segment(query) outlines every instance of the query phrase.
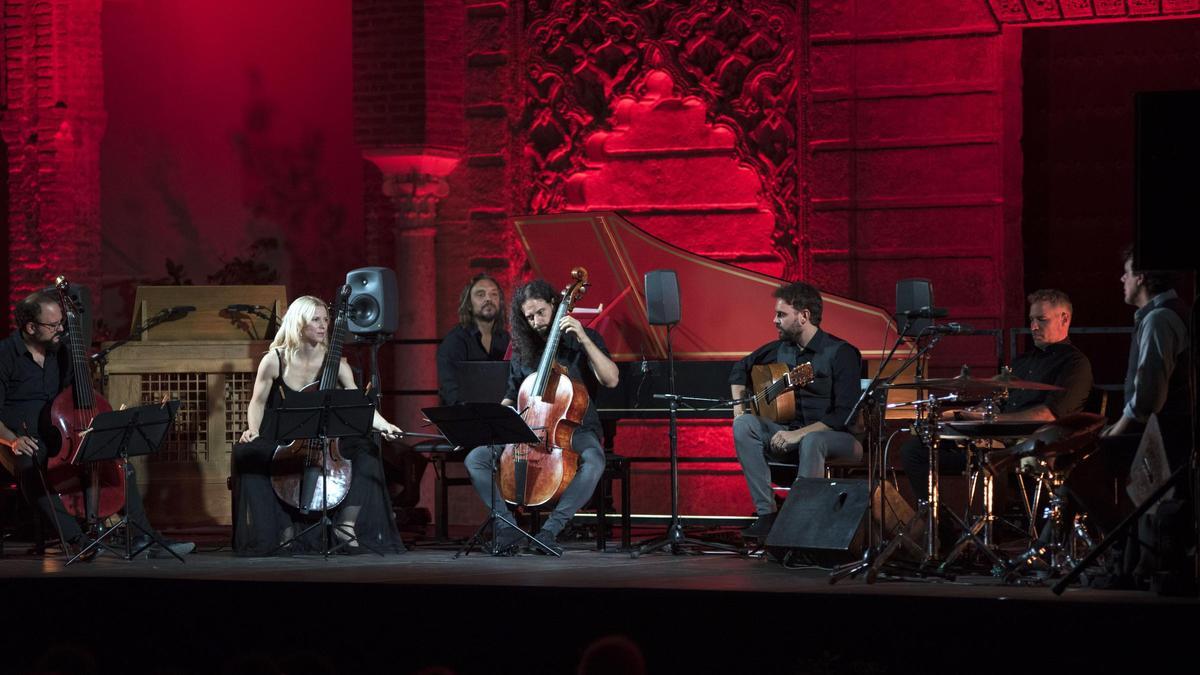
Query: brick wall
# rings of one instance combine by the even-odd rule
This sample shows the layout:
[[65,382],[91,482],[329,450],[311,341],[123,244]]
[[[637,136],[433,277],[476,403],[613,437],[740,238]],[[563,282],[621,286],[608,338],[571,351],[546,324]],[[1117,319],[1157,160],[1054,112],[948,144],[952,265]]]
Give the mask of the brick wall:
[[407,145],[427,145],[441,147],[461,147],[463,135],[462,97],[463,77],[461,41],[465,17],[462,1],[444,0],[425,2],[418,0],[356,0],[353,6],[353,32],[354,103],[356,114],[356,140],[362,147],[381,147]]
[[8,305],[62,273],[75,282],[90,285],[95,292],[99,276],[100,221],[99,216],[99,142],[105,127],[99,20],[102,0],[58,0],[54,2],[28,2],[8,0],[4,4],[4,108],[0,115],[0,131],[6,148],[8,291]]

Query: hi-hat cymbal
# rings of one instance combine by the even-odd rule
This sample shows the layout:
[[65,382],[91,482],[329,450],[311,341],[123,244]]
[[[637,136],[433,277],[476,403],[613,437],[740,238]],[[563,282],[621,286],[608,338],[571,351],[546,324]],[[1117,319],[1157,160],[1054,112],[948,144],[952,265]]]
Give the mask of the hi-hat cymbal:
[[991,378],[981,378],[962,375],[951,378],[942,378],[915,380],[910,382],[892,383],[885,386],[896,389],[924,389],[959,392],[968,392],[976,394],[1013,389],[1051,391],[1062,391],[1062,387],[1016,378],[1006,372]]

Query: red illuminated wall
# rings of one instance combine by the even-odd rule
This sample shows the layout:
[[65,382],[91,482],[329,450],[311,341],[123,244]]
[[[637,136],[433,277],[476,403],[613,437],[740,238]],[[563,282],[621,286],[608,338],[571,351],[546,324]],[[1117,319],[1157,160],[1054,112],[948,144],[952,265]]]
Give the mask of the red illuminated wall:
[[[1085,235],[1090,261],[1125,243],[1121,181],[1102,167],[1125,168],[1125,149],[1097,160],[1104,182],[1070,171],[1093,143],[1123,133],[1101,89],[1196,85],[1194,18],[1200,14],[1200,0],[856,0],[691,2],[436,0],[284,1],[68,0],[40,3],[5,0],[1,133],[10,299],[62,271],[101,292],[104,316],[118,331],[126,319],[130,289],[141,281],[278,273],[292,295],[328,292],[348,269],[369,263],[393,266],[402,278],[402,344],[389,353],[385,386],[408,393],[391,398],[390,414],[409,424],[436,385],[431,359],[434,343],[452,324],[461,283],[480,269],[496,274],[508,290],[530,274],[508,219],[523,214],[610,208],[677,246],[890,308],[896,280],[915,275],[933,280],[937,303],[977,328],[1021,325],[1026,285],[1062,285],[1105,323],[1124,323],[1101,265],[1064,277],[1052,262]],[[747,512],[741,479],[710,466],[685,479],[686,511]],[[990,339],[945,340],[934,366],[992,365]],[[684,454],[729,454],[727,424],[692,424],[682,432]],[[666,444],[661,424],[622,424],[617,449],[630,454],[661,454]],[[637,475],[638,511],[663,509],[664,474],[646,469]],[[1098,34],[1031,33],[1099,21]],[[262,237],[281,246],[250,257],[250,245]]]
[[[949,308],[953,318],[984,329],[1023,325],[1026,270],[1023,264],[1022,31],[1027,27],[1136,16],[1186,16],[1200,10],[1196,3],[1104,3],[1004,1],[899,3],[886,1],[779,3],[749,1],[721,3],[659,2],[633,10],[623,3],[599,1],[580,3],[467,2],[466,146],[440,213],[447,227],[439,226],[439,329],[447,329],[458,284],[474,270],[492,269],[511,279],[525,276],[520,249],[504,228],[504,217],[520,214],[610,208],[674,244],[754,269],[812,281],[824,289],[891,308],[897,279],[920,276],[933,281],[937,304]],[[748,512],[740,477],[708,468],[685,479],[685,511]],[[936,371],[995,367],[992,337],[945,339],[933,364]],[[617,449],[628,454],[663,454],[666,437],[661,425],[622,423]],[[683,432],[686,455],[730,454],[728,429],[720,425],[689,425]],[[665,476],[642,470],[636,478],[639,511],[665,508]]]
[[[1190,20],[1078,26],[1024,31],[1022,55],[1024,78],[1024,208],[1022,221],[1026,288],[1060,287],[1073,295],[1076,322],[1081,325],[1120,326],[1130,323],[1132,308],[1121,301],[1121,248],[1133,241],[1134,185],[1134,92],[1200,89],[1197,47],[1200,43],[1200,20]],[[1124,358],[1116,358],[1128,344],[1127,337],[1078,336],[1074,342],[1091,355],[1098,382],[1121,383],[1125,372]],[[1186,281],[1178,286],[1182,292],[1191,287]],[[1181,232],[1190,223],[1180,219]]]
[[100,0],[72,0],[49,3],[3,1],[4,19],[3,49],[0,82],[0,128],[4,149],[4,215],[8,281],[4,325],[8,326],[11,303],[62,274],[75,282],[96,285],[102,269],[96,253],[100,241],[99,147],[106,123],[101,72]]
[[[104,315],[118,332],[127,326],[132,289],[137,283],[172,283],[177,278],[199,284],[264,282],[272,275],[288,286],[289,298],[308,293],[328,297],[349,269],[367,264],[363,230],[363,160],[353,138],[351,90],[351,15],[349,3],[318,0],[215,1],[165,0],[107,0],[103,14],[105,101],[109,122],[100,157]],[[252,254],[253,243],[266,238],[278,246]],[[173,275],[168,260],[179,267]]]

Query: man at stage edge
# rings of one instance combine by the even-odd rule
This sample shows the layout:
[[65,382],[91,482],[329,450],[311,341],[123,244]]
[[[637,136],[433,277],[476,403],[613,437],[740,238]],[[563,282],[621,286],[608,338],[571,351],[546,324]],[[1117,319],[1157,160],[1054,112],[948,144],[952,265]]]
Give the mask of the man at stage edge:
[[[1073,315],[1073,306],[1066,292],[1054,289],[1041,289],[1029,294],[1029,322],[1034,348],[1015,358],[1012,364],[1012,375],[1019,379],[1063,387],[1062,391],[1027,390],[1013,389],[999,406],[1001,411],[994,418],[999,421],[1043,421],[1047,423],[1082,411],[1090,394],[1093,382],[1092,368],[1089,359],[1069,341],[1069,331]],[[916,498],[923,501],[928,499],[929,452],[920,439],[913,437],[901,446],[902,463]],[[966,453],[958,449],[953,441],[942,441],[938,447],[939,474],[962,474],[966,467]],[[959,418],[982,419],[982,413],[960,412]]]
[[[559,322],[562,334],[557,353],[557,362],[566,368],[569,377],[587,388],[590,400],[579,427],[574,432],[572,444],[579,457],[577,473],[562,495],[556,507],[535,537],[538,542],[559,553],[563,550],[556,543],[558,535],[578,510],[591,497],[603,471],[605,462],[600,421],[595,405],[595,397],[599,385],[610,388],[618,384],[619,373],[599,333],[583,326],[576,318],[567,315]],[[515,405],[522,382],[536,371],[546,344],[559,296],[547,282],[539,279],[521,286],[514,292],[511,317],[513,348],[508,385],[502,404]],[[486,504],[490,502],[498,512],[509,513],[498,483],[493,476],[492,449],[488,446],[479,446],[470,451],[465,461],[473,486]],[[494,524],[495,551],[510,554],[520,543],[521,535],[501,520]]]
[[856,461],[862,458],[862,426],[858,417],[847,427],[847,418],[861,394],[862,355],[853,345],[820,329],[823,301],[817,289],[801,281],[778,288],[775,292],[775,325],[780,339],[762,346],[735,364],[730,373],[731,396],[736,400],[745,397],[752,366],[781,363],[791,368],[803,363],[812,363],[815,380],[810,386],[796,391],[797,419],[783,424],[756,416],[744,405],[734,405],[733,433],[735,449],[749,488],[758,518],[742,532],[746,538],[762,538],[768,534],[776,516],[776,504],[770,481],[769,460],[796,457],[799,463],[797,478],[823,477],[826,459]]
[[[0,443],[9,447],[0,450],[0,462],[17,477],[24,496],[55,524],[65,543],[82,548],[90,542],[77,521],[65,508],[58,494],[47,490],[42,475],[48,460],[45,438],[58,431],[38,425],[44,411],[62,391],[73,383],[74,376],[69,348],[62,340],[65,328],[64,312],[57,295],[40,290],[18,302],[14,311],[15,331],[0,344]],[[151,532],[134,474],[133,473],[124,510],[130,521]],[[193,542],[167,542],[168,547],[177,554],[187,554],[195,549]],[[152,541],[145,535],[134,535],[133,551],[145,547]],[[147,549],[151,557],[166,553],[156,545]]]
[[462,361],[503,361],[511,341],[506,326],[503,294],[498,282],[488,274],[482,273],[472,278],[462,291],[458,308],[459,323],[442,340],[437,351],[437,366],[440,398],[444,405],[453,405],[461,402],[455,364]]
[[[1136,308],[1124,388],[1125,404],[1116,423],[1103,430],[1097,451],[1073,470],[1066,483],[1068,494],[1079,507],[1087,512],[1091,522],[1107,535],[1133,507],[1124,488],[1128,480],[1132,464],[1150,414],[1157,417],[1169,466],[1172,471],[1187,462],[1191,449],[1191,411],[1188,388],[1191,355],[1185,308],[1173,287],[1175,279],[1171,273],[1134,269],[1132,249],[1126,249],[1123,258],[1124,266],[1121,278],[1124,302]],[[1123,545],[1119,542],[1110,558],[1125,561],[1111,569],[1118,574],[1109,581],[1118,586],[1131,583],[1143,545]],[[1177,497],[1187,499],[1186,491],[1176,490]],[[1122,487],[1114,492],[1114,480]]]

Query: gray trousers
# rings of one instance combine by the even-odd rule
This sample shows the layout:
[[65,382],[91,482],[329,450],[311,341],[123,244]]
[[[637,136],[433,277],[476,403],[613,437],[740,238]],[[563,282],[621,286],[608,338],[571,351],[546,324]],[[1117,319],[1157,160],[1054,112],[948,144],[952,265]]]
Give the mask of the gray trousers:
[[[573,436],[572,446],[579,455],[577,473],[560,498],[557,505],[541,529],[557,536],[575,514],[592,496],[605,467],[604,451],[597,436],[589,431],[577,429]],[[486,505],[489,493],[496,512],[512,515],[501,493],[497,478],[493,481],[492,460],[492,446],[480,446],[473,449],[466,457],[465,464],[474,487]],[[497,458],[503,448],[498,446],[496,453]]]
[[767,461],[785,461],[794,454],[798,461],[798,478],[819,478],[824,477],[826,459],[860,460],[864,451],[861,444],[851,433],[835,431],[821,431],[806,434],[799,443],[791,444],[782,452],[774,451],[770,446],[770,439],[777,431],[785,431],[789,427],[749,414],[743,414],[734,418],[733,433],[736,452],[749,488],[750,495],[758,515],[765,515],[776,511],[776,504],[770,481],[770,470]]

